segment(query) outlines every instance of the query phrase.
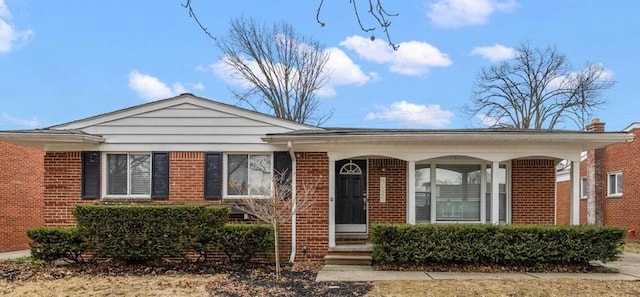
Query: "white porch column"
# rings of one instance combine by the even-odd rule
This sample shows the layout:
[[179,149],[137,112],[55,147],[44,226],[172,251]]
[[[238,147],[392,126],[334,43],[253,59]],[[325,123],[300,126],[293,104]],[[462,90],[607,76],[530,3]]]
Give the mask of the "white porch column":
[[580,162],[572,161],[571,164],[571,174],[570,179],[571,183],[570,200],[570,225],[579,225],[580,221],[579,217],[580,185]]
[[[487,177],[486,174],[481,174],[480,177],[480,222],[482,223],[486,223],[487,219],[486,214],[486,210],[487,205],[486,196],[487,191],[486,182]],[[483,163],[481,166],[481,171],[479,172],[486,172],[486,164]]]
[[499,162],[493,161],[491,167],[491,224],[499,224],[499,179],[498,175],[499,169]]
[[409,161],[407,164],[407,189],[408,193],[407,198],[408,196],[407,211],[407,223],[414,225],[416,222],[416,217],[415,208],[416,204],[415,193],[415,161]]
[[329,222],[329,226],[328,235],[329,247],[336,247],[335,226],[335,160],[330,160],[329,163]]

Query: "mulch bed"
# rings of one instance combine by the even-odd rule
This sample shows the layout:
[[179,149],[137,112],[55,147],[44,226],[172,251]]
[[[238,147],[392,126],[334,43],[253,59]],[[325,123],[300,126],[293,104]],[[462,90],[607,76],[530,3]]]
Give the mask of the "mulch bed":
[[273,265],[256,264],[246,265],[199,263],[164,263],[152,265],[135,265],[107,262],[93,264],[46,266],[0,263],[0,278],[10,282],[34,281],[44,279],[55,279],[84,276],[135,276],[189,274],[201,275],[212,274],[218,275],[207,286],[207,290],[210,296],[226,296],[230,297],[257,296],[362,296],[371,290],[373,284],[361,282],[315,282],[317,272],[322,266],[318,263],[298,264],[294,266],[283,267],[281,277],[277,280]]

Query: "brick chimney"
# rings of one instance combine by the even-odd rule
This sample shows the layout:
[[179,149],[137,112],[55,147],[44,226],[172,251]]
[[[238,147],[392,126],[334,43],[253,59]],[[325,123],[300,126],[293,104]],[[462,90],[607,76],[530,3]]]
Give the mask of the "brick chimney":
[[591,122],[586,128],[587,132],[605,132],[605,123],[601,122],[600,122],[599,118],[594,118]]
[[[587,151],[586,167],[587,193],[587,224],[594,225],[603,225],[604,194],[604,190],[603,185],[605,181],[603,179],[604,150],[601,148]],[[594,118],[586,128],[587,132],[601,133],[605,132],[605,123],[601,122],[598,118]]]

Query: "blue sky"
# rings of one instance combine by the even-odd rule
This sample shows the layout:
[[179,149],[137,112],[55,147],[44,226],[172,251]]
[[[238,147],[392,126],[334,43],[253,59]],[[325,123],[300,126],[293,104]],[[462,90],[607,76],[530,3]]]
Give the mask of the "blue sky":
[[[347,0],[326,0],[320,17],[327,25],[321,28],[314,20],[318,1],[275,0],[215,1],[193,0],[200,19],[214,36],[225,35],[230,19],[239,16],[251,17],[269,24],[283,20],[294,26],[298,32],[320,41],[331,53],[330,67],[334,75],[320,98],[322,109],[335,111],[325,126],[341,127],[412,128],[466,128],[481,127],[479,120],[465,115],[461,109],[470,99],[474,80],[480,69],[509,56],[514,48],[525,42],[535,47],[553,46],[566,55],[577,70],[588,62],[603,63],[616,85],[604,94],[609,103],[597,113],[610,131],[621,130],[634,121],[640,121],[637,86],[640,82],[640,16],[640,1],[550,0],[456,0],[382,1],[388,11],[398,13],[390,28],[393,41],[400,44],[400,50],[394,53],[386,44],[381,32],[374,33],[378,40],[371,42],[368,34],[360,31]],[[229,90],[233,83],[215,71],[220,56],[212,40],[204,34],[181,6],[182,0],[142,1],[72,1],[0,0],[0,130],[42,128],[148,102],[185,92],[231,104],[238,104]],[[365,24],[372,24],[370,19],[364,18]]]

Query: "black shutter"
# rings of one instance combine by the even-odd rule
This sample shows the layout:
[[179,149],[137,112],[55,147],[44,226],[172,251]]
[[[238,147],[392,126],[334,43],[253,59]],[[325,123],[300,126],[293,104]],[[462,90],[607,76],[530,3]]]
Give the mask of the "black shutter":
[[100,198],[100,152],[94,151],[82,151],[82,192],[81,194],[83,199],[91,199]]
[[286,174],[285,178],[289,177],[291,173],[292,161],[289,152],[274,152],[274,163],[273,165],[275,174]]
[[169,199],[169,152],[153,152],[152,157],[152,182],[151,197],[154,199]]
[[[274,162],[273,166],[274,172],[274,176],[278,179],[282,178],[279,182],[286,183],[291,187],[291,181],[289,180],[291,176],[292,166],[292,161],[289,152],[274,152]],[[289,196],[285,198],[290,198]]]
[[208,200],[218,199],[222,198],[222,152],[207,152],[205,155],[205,167],[204,198]]

